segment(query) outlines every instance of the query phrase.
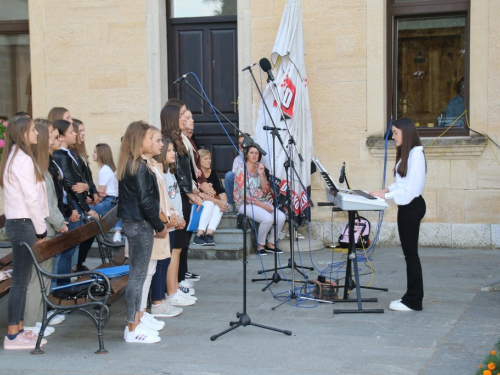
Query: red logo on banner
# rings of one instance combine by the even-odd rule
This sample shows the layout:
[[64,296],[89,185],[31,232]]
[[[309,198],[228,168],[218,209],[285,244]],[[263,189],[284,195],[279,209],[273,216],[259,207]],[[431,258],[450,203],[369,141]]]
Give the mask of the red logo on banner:
[[282,194],[286,196],[287,191],[288,187],[288,181],[286,180],[282,180],[279,188],[280,194]]
[[292,198],[292,208],[294,212],[295,215],[299,215],[300,202],[299,195],[294,191],[291,192]]
[[309,208],[309,203],[307,195],[305,191],[304,190],[301,194],[300,207],[300,211],[303,212],[308,206]]
[[[281,100],[282,100],[282,110],[288,120],[293,117],[293,113],[294,105],[296,94],[296,88],[294,84],[287,74],[280,86],[283,88],[283,92]],[[273,106],[276,107],[277,105],[276,101],[273,101]]]

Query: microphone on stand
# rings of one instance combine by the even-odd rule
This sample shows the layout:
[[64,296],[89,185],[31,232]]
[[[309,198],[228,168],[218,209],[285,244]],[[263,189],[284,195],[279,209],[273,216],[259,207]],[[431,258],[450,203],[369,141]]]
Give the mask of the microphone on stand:
[[173,82],[174,86],[175,85],[181,82],[190,74],[192,73],[187,73],[183,75]]
[[341,169],[339,180],[339,183],[344,183],[345,177],[345,163],[344,161]]
[[282,131],[283,130],[287,130],[283,128],[276,128],[272,126],[263,126],[263,129],[267,131],[268,130],[278,130]]
[[262,70],[268,74],[268,81],[274,81],[274,77],[272,73],[272,67],[270,61],[266,58],[262,58],[259,63],[260,66]]
[[256,65],[258,64],[256,63],[254,63],[248,66],[243,69],[242,68],[242,72],[248,70],[250,70],[252,68]]

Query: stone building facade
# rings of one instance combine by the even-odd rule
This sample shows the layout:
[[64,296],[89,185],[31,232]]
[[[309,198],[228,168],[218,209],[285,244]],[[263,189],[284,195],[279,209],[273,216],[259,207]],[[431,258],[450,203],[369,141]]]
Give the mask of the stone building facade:
[[[52,106],[66,106],[76,118],[83,118],[88,128],[88,143],[108,142],[117,156],[121,134],[132,120],[143,119],[158,126],[160,109],[168,98],[167,13],[165,0],[29,0],[29,16],[34,116],[45,116]],[[345,160],[351,187],[369,190],[381,188],[384,159],[382,139],[388,122],[387,107],[387,0],[302,0],[305,57],[313,127],[314,151],[334,177]],[[499,150],[489,146],[483,137],[440,138],[429,151],[432,139],[422,139],[426,147],[428,172],[424,196],[428,205],[420,240],[422,246],[475,247],[500,248],[500,177]],[[470,127],[499,141],[500,131],[500,0],[470,0],[470,71]],[[253,133],[259,98],[248,75],[241,74],[241,67],[270,56],[286,0],[238,0],[237,5],[240,128]],[[314,207],[312,212],[311,234],[329,243],[337,235],[348,218],[342,213],[333,214],[328,207]],[[399,243],[395,223],[397,210],[392,204],[384,218],[380,241],[385,244]],[[313,202],[326,201],[325,187],[317,174],[313,176]],[[389,147],[388,172],[394,165],[394,147]],[[376,224],[378,215],[368,214],[372,223]],[[394,179],[389,172],[386,180],[390,182]]]

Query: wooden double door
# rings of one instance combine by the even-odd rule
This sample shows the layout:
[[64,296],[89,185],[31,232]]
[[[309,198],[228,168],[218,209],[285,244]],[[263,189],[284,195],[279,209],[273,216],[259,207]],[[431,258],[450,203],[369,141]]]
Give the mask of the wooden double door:
[[238,88],[236,16],[220,16],[217,17],[181,18],[169,20],[169,93],[171,98],[179,98],[184,101],[192,112],[195,123],[194,137],[198,147],[209,149],[212,153],[212,167],[222,176],[226,171],[231,170],[236,151],[231,143],[230,138],[237,144],[237,131],[223,118],[219,116],[222,126],[218,121],[209,104],[205,102],[184,82],[174,85],[175,80],[186,73],[190,73],[186,79],[199,93],[205,92],[210,102],[233,123],[238,127]]

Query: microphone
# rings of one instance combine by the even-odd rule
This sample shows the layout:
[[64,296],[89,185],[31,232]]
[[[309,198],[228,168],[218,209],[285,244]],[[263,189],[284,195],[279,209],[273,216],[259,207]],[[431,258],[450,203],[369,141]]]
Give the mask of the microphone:
[[174,86],[175,85],[181,82],[190,74],[192,73],[187,73],[183,75],[173,82]]
[[272,127],[274,126],[263,126],[263,129],[267,131],[268,130],[285,130],[287,129]]
[[258,64],[256,63],[254,63],[248,66],[243,69],[242,68],[242,72],[248,70],[250,70],[252,68],[256,65]]
[[342,166],[339,179],[339,183],[344,183],[345,177],[345,161]]
[[262,58],[259,63],[260,66],[262,70],[268,74],[268,81],[274,81],[274,77],[272,73],[272,67],[270,61],[266,58]]

